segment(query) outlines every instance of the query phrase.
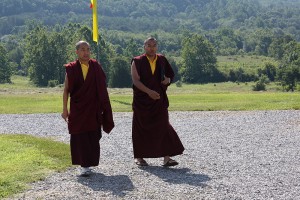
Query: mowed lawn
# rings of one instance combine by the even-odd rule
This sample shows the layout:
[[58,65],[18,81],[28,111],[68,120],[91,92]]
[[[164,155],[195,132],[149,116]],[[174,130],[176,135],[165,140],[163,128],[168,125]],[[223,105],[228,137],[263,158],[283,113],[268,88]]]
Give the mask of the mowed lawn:
[[[300,96],[298,92],[283,92],[280,87],[273,83],[267,86],[267,91],[256,92],[251,90],[254,83],[238,83],[226,82],[226,83],[192,84],[182,84],[181,88],[173,84],[168,88],[168,92],[170,105],[169,111],[206,111],[229,110],[272,110],[295,109],[300,109]],[[0,84],[0,113],[19,113],[23,114],[28,113],[60,113],[62,109],[62,95],[63,87],[47,88],[37,88],[31,85],[27,79],[23,77],[14,76],[13,80],[14,84]],[[132,111],[131,102],[132,104],[132,90],[129,88],[108,88],[112,106],[114,112],[128,112]]]
[[[280,87],[273,83],[267,86],[267,91],[259,92],[252,91],[252,87],[254,83],[239,83],[223,83],[197,84],[195,85],[183,84],[180,88],[173,84],[168,88],[168,92],[170,105],[169,111],[196,111],[239,110],[265,110],[300,109],[300,96],[298,92],[282,92]],[[26,189],[28,183],[38,180],[42,180],[46,175],[54,171],[58,171],[63,170],[70,166],[69,146],[64,144],[45,139],[22,135],[6,135],[0,133],[0,149],[4,149],[0,153],[0,176],[0,199],[22,191]],[[30,84],[28,78],[14,76],[12,80],[14,84],[0,84],[0,114],[52,113],[60,113],[62,109],[62,97],[63,87],[47,88],[38,88]],[[113,110],[115,112],[128,112],[132,111],[131,105],[132,101],[132,88],[109,88],[109,92]],[[60,150],[58,156],[56,150],[58,147]],[[54,166],[62,166],[60,169]]]
[[56,171],[63,171],[71,166],[71,162],[69,145],[60,142],[56,142],[49,139],[35,137],[27,135],[13,134],[5,135],[7,134],[0,134],[0,199],[7,197],[20,192],[28,188],[28,183],[44,179],[48,175]]

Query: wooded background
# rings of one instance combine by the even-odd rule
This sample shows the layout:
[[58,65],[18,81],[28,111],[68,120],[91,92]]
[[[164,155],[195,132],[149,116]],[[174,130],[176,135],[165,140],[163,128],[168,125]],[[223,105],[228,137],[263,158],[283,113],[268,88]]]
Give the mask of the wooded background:
[[0,83],[11,83],[11,75],[16,74],[30,77],[31,81],[38,86],[55,86],[64,82],[64,64],[76,59],[74,44],[81,39],[86,40],[92,44],[93,56],[100,61],[107,75],[109,87],[130,87],[131,83],[130,72],[130,61],[132,57],[143,53],[143,40],[150,36],[156,37],[159,42],[159,52],[165,54],[170,61],[176,73],[176,80],[179,86],[180,82],[193,83],[199,83],[233,81],[243,82],[256,81],[256,90],[263,90],[265,84],[271,81],[275,81],[282,85],[283,89],[288,91],[293,90],[297,87],[300,76],[300,1],[296,0],[174,0],[155,0],[149,1],[127,0],[98,0],[98,16],[100,41],[97,46],[92,40],[91,30],[92,18],[89,0],[48,0],[1,0],[0,5]]

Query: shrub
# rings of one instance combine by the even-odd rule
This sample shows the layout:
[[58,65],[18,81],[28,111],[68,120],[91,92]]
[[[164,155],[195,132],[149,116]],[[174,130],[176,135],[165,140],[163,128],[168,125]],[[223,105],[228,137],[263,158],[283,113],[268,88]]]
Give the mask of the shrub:
[[182,83],[179,79],[175,84],[176,84],[176,87],[182,87]]
[[266,75],[262,75],[253,87],[253,91],[265,91],[266,89],[266,84],[270,82],[267,76]]
[[56,87],[59,83],[59,81],[57,80],[49,80],[48,83],[48,87]]

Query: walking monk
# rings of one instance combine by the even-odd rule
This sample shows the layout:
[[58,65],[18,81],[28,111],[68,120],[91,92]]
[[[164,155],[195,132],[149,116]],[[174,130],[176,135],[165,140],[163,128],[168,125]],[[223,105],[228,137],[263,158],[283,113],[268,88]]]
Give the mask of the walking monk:
[[183,153],[184,148],[177,134],[169,122],[168,108],[169,104],[166,92],[167,88],[170,84],[174,77],[174,73],[167,59],[162,55],[156,53],[158,48],[156,38],[150,37],[144,41],[144,46],[145,54],[136,57],[132,59],[131,70],[133,85],[133,111],[132,134],[132,138],[135,163],[140,166],[147,166],[148,164],[143,158],[154,158],[163,157],[163,166],[173,166],[178,165],[178,162],[170,158],[171,156],[175,156]]
[[[99,166],[100,150],[100,146],[99,142],[102,135],[101,128],[107,133],[110,133],[114,126],[113,116],[107,89],[106,86],[106,77],[100,64],[95,60],[90,58],[90,44],[84,41],[79,41],[76,45],[76,52],[78,59],[65,65],[66,72],[63,96],[63,111],[62,116],[68,124],[68,128],[70,135],[70,140],[72,163],[74,165],[80,165],[82,168],[81,176],[89,176],[91,172],[90,166]],[[68,110],[68,100],[70,94],[70,113]]]

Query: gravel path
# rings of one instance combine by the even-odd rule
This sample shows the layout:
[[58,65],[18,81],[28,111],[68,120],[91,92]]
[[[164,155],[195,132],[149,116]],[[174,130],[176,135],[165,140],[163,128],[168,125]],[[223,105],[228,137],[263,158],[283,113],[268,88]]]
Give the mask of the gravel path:
[[[236,112],[229,111],[213,112],[170,112],[170,121],[178,133],[186,149],[183,155],[174,158],[181,164],[173,168],[161,168],[162,159],[147,159],[150,165],[149,167],[139,168],[132,162],[131,123],[132,113],[114,113],[114,117],[116,126],[110,135],[105,134],[101,140],[101,152],[100,165],[94,169],[94,174],[88,178],[78,177],[79,168],[73,167],[63,173],[54,174],[42,181],[33,183],[29,190],[10,199],[161,199],[286,199],[300,199],[300,111],[252,111],[246,112],[242,111]],[[33,114],[29,115],[0,115],[0,133],[18,133],[31,134],[50,138],[68,143],[69,139],[65,123],[58,114]]]

